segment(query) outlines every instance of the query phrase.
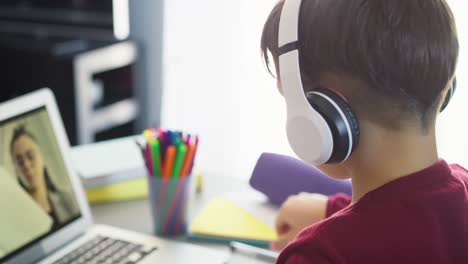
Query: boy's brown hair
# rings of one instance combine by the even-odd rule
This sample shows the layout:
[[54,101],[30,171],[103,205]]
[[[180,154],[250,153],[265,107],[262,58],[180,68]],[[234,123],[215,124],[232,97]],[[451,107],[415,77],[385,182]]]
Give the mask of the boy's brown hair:
[[[306,84],[318,84],[319,78],[324,74],[335,74],[339,76],[347,76],[364,85],[355,87],[352,93],[347,94],[348,100],[362,118],[370,120],[388,128],[398,129],[404,120],[417,120],[422,130],[426,130],[429,124],[435,117],[447,84],[453,78],[457,62],[459,46],[453,14],[445,0],[303,0],[299,22],[299,43],[300,61],[303,80]],[[278,27],[283,1],[280,1],[271,12],[264,26],[261,42],[261,47],[266,64],[269,66],[269,51],[276,62],[278,55]]]

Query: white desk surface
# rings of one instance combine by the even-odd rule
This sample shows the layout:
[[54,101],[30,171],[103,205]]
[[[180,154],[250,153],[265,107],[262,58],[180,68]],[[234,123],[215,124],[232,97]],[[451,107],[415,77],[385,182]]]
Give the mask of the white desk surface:
[[[232,199],[242,207],[269,225],[273,226],[276,208],[270,205],[262,195],[250,188],[247,182],[243,182],[228,175],[224,175],[213,172],[205,172],[203,175],[203,190],[201,194],[196,194],[192,184],[190,189],[191,193],[191,199],[189,203],[189,221],[201,210],[210,199],[219,196],[226,196]],[[93,205],[91,208],[95,223],[115,226],[147,234],[153,235],[153,227],[151,221],[151,214],[149,208],[149,204],[147,199],[137,200]],[[265,262],[236,254],[227,262],[232,264],[239,263],[265,264]],[[195,242],[197,244],[228,251],[228,246],[224,245]],[[190,243],[194,242],[186,241]]]

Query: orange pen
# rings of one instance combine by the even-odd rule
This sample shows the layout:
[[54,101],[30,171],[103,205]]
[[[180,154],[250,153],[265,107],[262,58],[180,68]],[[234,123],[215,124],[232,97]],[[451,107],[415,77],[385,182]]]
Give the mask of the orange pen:
[[186,177],[189,172],[190,167],[193,161],[194,156],[195,152],[196,145],[193,143],[189,145],[188,144],[188,148],[186,156],[184,160],[181,172],[179,176]]
[[166,151],[164,164],[163,173],[163,177],[168,178],[172,177],[171,176],[172,171],[174,163],[175,158],[176,150],[175,146],[171,145],[172,146],[168,146]]

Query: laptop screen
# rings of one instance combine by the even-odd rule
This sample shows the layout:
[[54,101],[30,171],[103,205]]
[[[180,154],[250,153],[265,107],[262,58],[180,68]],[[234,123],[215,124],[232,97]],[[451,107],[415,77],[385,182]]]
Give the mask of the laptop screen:
[[81,213],[56,138],[48,112],[45,106],[0,122],[0,231],[0,263],[38,240],[55,232],[80,217]]

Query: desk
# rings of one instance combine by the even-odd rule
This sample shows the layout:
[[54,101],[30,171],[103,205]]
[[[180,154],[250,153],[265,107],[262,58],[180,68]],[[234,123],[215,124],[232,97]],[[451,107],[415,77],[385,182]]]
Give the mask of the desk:
[[[212,172],[205,172],[203,176],[203,190],[201,194],[196,194],[192,182],[190,192],[191,197],[188,210],[189,221],[194,218],[210,199],[217,196],[226,196],[234,198],[236,202],[242,203],[243,207],[248,206],[250,209],[260,213],[254,214],[267,224],[273,225],[275,213],[276,209],[268,203],[264,197],[253,190],[249,187],[248,183],[236,179],[229,175]],[[151,221],[151,214],[149,208],[149,203],[147,199],[137,200],[93,205],[91,208],[95,223],[115,226],[143,233],[152,235],[153,227]],[[264,264],[267,263],[242,256],[234,255],[228,263],[241,263]],[[215,244],[201,243],[205,246],[222,250],[229,250],[228,246]]]

